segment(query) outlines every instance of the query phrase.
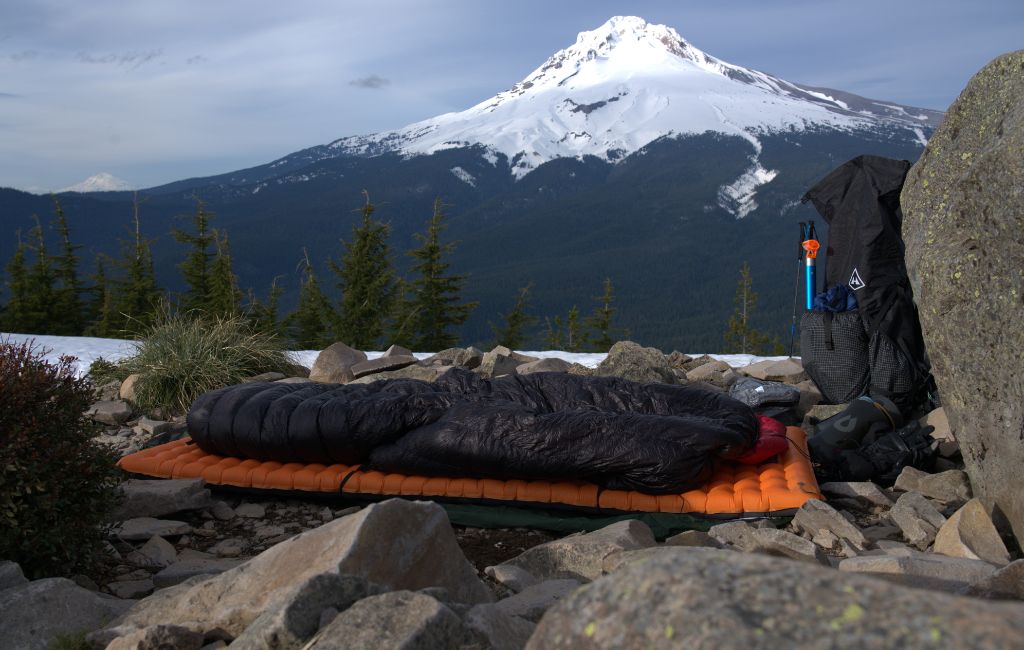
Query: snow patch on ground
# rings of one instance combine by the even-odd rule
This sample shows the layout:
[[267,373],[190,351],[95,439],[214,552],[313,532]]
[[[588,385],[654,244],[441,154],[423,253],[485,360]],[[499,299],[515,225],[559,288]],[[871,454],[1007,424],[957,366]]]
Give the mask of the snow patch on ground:
[[[62,356],[71,356],[76,358],[75,366],[79,375],[84,375],[93,361],[100,358],[110,361],[116,361],[131,355],[135,351],[137,343],[129,340],[87,337],[71,337],[6,333],[0,332],[0,342],[19,344],[26,341],[33,341],[36,347],[46,352],[45,357],[51,361],[56,361]],[[578,353],[555,350],[539,351],[521,351],[525,355],[540,358],[558,358],[570,363],[577,363],[590,368],[596,368],[606,357],[606,353]],[[763,357],[743,354],[710,354],[713,358],[723,361],[735,368],[740,368],[766,359],[781,360],[788,358],[784,356]],[[320,351],[316,350],[289,351],[292,360],[306,367],[311,367]],[[383,351],[368,351],[367,359],[375,359],[383,356]],[[416,358],[422,360],[432,356],[434,352],[416,352]],[[703,354],[689,354],[696,359]]]
[[476,186],[475,178],[472,174],[460,167],[457,166],[450,169],[451,173],[464,182],[473,187]]

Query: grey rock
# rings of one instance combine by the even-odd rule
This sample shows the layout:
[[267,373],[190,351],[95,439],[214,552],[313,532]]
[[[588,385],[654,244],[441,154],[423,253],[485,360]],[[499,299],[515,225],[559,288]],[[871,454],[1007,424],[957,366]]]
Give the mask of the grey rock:
[[403,355],[383,356],[376,359],[366,361],[355,364],[350,368],[355,377],[358,378],[368,375],[400,369],[417,363],[417,359],[410,354],[408,355]]
[[1010,563],[1009,554],[999,534],[980,500],[972,499],[959,509],[940,527],[934,542],[934,551],[949,556],[983,560],[1001,566]]
[[143,416],[134,427],[134,431],[139,434],[152,435],[157,435],[173,429],[173,423],[163,420],[158,420]]
[[401,379],[415,379],[420,381],[433,382],[443,374],[447,369],[434,366],[411,365],[395,370],[371,374],[363,376],[348,383],[361,384],[368,384],[378,380]]
[[272,372],[267,372],[256,375],[243,380],[242,383],[276,382],[287,378],[284,373],[271,371]]
[[873,526],[869,526],[862,529],[864,535],[871,543],[876,543],[882,540],[894,540],[899,538],[902,532],[899,527],[885,524],[878,524]]
[[20,567],[16,562],[5,560],[0,562],[0,590],[27,584],[29,581],[25,577]]
[[[1024,236],[1019,215],[1024,214],[1024,169],[1020,164],[1024,135],[1024,77],[1021,73],[1024,49],[996,58],[973,77],[950,108],[907,178],[901,197],[907,265],[936,382],[953,431],[957,437],[974,492],[992,513],[998,513],[997,525],[1008,522],[1018,539],[1024,539],[1024,447],[1019,436],[1024,427],[1024,408],[1019,389],[1024,362],[1019,353],[1024,347],[1024,326],[1019,315],[1024,286]],[[986,239],[980,246],[964,245],[976,239],[981,221]]]
[[932,426],[934,429],[930,435],[934,440],[949,442],[955,442],[956,438],[949,423],[944,407],[941,407],[930,412],[918,420],[924,426]]
[[451,609],[428,596],[408,591],[396,591],[363,599],[336,616],[329,625],[319,632],[308,648],[319,650],[347,650],[351,648],[406,648],[410,650],[450,649],[455,650],[471,640],[471,636],[458,617]]
[[521,650],[526,644],[535,629],[535,625],[523,619],[505,614],[492,604],[475,605],[463,618],[463,623],[473,636],[486,648],[490,648],[494,650]]
[[236,516],[251,519],[263,519],[266,515],[266,509],[263,505],[256,503],[243,503],[234,508],[234,512]]
[[147,541],[153,537],[158,536],[165,537],[182,535],[190,532],[191,528],[187,523],[174,520],[163,520],[150,517],[138,517],[123,521],[118,525],[113,527],[110,532],[110,537],[127,541]]
[[132,414],[132,410],[128,403],[122,400],[108,400],[97,402],[91,405],[86,412],[87,416],[98,422],[114,426],[123,424],[129,420]]
[[703,547],[718,548],[723,547],[720,542],[703,531],[689,530],[667,538],[664,543],[669,546]]
[[558,358],[547,358],[532,362],[529,362],[517,367],[516,372],[524,375],[539,372],[567,372],[570,366],[568,362]]
[[693,361],[693,357],[675,350],[666,356],[666,360],[672,369],[683,369],[686,364]]
[[776,381],[794,385],[809,379],[799,359],[790,358],[782,360],[764,360],[739,369],[740,373],[757,379],[769,381]]
[[228,521],[236,517],[235,511],[226,503],[222,501],[216,501],[209,510],[212,516],[221,521]]
[[817,544],[786,531],[772,528],[754,529],[752,536],[756,546],[754,550],[758,552],[787,557],[796,560],[814,562],[819,564],[828,565],[828,561]]
[[141,598],[151,593],[154,589],[154,581],[148,577],[135,580],[116,581],[107,585],[107,589],[115,596],[122,599],[136,599]]
[[966,473],[958,470],[950,470],[935,474],[929,474],[909,466],[903,468],[894,485],[895,489],[910,492],[916,492],[926,497],[947,503],[959,505],[964,503],[972,497],[970,483]]
[[0,590],[0,626],[4,647],[19,650],[43,650],[49,647],[60,635],[92,631],[105,625],[132,606],[133,601],[125,601],[89,591],[64,578],[47,578],[25,583]]
[[102,385],[96,387],[94,391],[94,396],[97,401],[106,401],[119,399],[120,386],[122,382],[116,379],[113,379],[106,382]]
[[1001,599],[1024,600],[1024,560],[1016,560],[999,569],[990,575],[970,584],[963,592],[967,596],[990,599]]
[[515,616],[529,621],[537,622],[551,606],[580,586],[581,582],[571,579],[558,579],[545,581],[531,586],[512,596],[498,601],[493,606],[506,615]]
[[949,557],[937,554],[910,551],[897,554],[889,553],[877,556],[862,556],[842,560],[838,567],[840,571],[868,574],[908,586],[956,593],[973,583],[990,576],[997,568],[983,561]]
[[877,548],[885,555],[911,556],[920,553],[908,545],[902,542],[894,540],[879,540],[876,544]]
[[930,501],[923,496],[915,492],[907,492],[900,496],[895,505],[889,512],[889,516],[892,520],[901,530],[906,540],[921,550],[925,550],[934,540],[938,530],[946,523],[946,519]]
[[518,566],[510,564],[501,564],[486,567],[485,572],[490,578],[514,592],[520,592],[530,586],[538,583],[539,579],[526,570]]
[[820,500],[810,499],[797,511],[792,523],[797,530],[812,536],[820,530],[825,530],[829,531],[839,538],[844,539],[857,550],[863,550],[868,546],[868,542],[859,528],[846,519],[841,513]]
[[392,344],[383,354],[383,357],[408,356],[413,356],[413,352],[405,347],[396,344]]
[[299,585],[281,602],[261,613],[232,644],[234,650],[264,650],[269,648],[285,650],[302,648],[321,628],[321,620],[324,610],[333,609],[334,613],[330,620],[363,598],[380,593],[380,589],[358,576],[331,574],[326,573],[313,576]]
[[947,647],[1010,647],[1024,635],[1024,604],[996,603],[900,587],[871,578],[843,573],[806,563],[712,549],[672,547],[659,549],[647,558],[626,564],[621,570],[576,591],[548,610],[525,648],[532,650],[555,650],[583,648],[719,648],[725,650],[757,648],[933,648],[937,638]]
[[196,576],[208,576],[220,574],[236,567],[241,564],[241,560],[231,559],[182,559],[164,568],[153,576],[153,583],[158,588],[164,588],[176,585]]
[[210,492],[206,487],[204,479],[198,479],[150,480],[129,479],[120,485],[122,500],[110,517],[113,522],[142,517],[158,518],[175,513],[209,508],[213,505]]
[[754,538],[755,529],[748,523],[744,521],[734,521],[713,526],[709,529],[708,533],[711,538],[723,545],[734,546],[744,551],[752,551],[756,550],[758,545]]
[[106,650],[199,650],[203,647],[204,635],[187,627],[174,625],[154,625],[139,630],[124,637],[116,638],[106,646]]
[[476,371],[485,377],[491,378],[515,373],[518,366],[523,365],[525,363],[515,356],[512,350],[504,346],[498,345],[490,351],[484,354],[480,364]]
[[177,552],[173,545],[161,537],[156,536],[149,539],[139,550],[140,555],[144,556],[149,560],[150,566],[159,567],[166,567],[175,562],[177,558]]
[[237,557],[244,551],[245,545],[242,540],[235,538],[229,538],[220,541],[209,550],[219,557],[224,557],[228,558]]
[[329,346],[318,355],[310,371],[309,379],[314,382],[329,383],[346,383],[355,378],[351,370],[352,366],[368,360],[364,352],[351,348],[343,343],[338,342]]
[[832,482],[821,484],[820,489],[824,494],[855,499],[874,506],[889,508],[895,503],[877,484],[869,481],[863,482]]
[[572,578],[578,580],[592,580],[602,575],[604,559],[613,553],[655,546],[656,542],[649,527],[638,520],[623,520],[591,533],[572,535],[531,548],[504,564],[519,568],[540,579]]
[[244,563],[215,576],[194,577],[179,585],[158,591],[138,604],[116,624],[126,629],[140,628],[160,623],[173,624],[200,623],[204,630],[220,629],[236,637],[264,612],[285,601],[299,585],[319,574],[357,575],[388,590],[415,589],[432,586],[445,587],[455,601],[473,604],[493,601],[493,595],[462,554],[444,510],[435,503],[394,499],[378,503],[282,542]]
[[614,344],[609,351],[606,357],[597,367],[594,374],[598,376],[610,376],[619,377],[642,383],[661,383],[674,384],[679,383],[664,355],[658,350],[654,348],[646,348],[630,341],[621,341]]

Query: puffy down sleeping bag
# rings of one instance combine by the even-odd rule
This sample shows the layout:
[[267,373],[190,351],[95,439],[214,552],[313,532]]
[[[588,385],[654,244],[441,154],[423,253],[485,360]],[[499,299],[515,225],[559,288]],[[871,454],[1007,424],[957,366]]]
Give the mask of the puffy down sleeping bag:
[[574,376],[562,373],[513,374],[488,381],[469,371],[454,368],[433,383],[399,379],[362,385],[255,383],[232,386],[205,393],[193,405],[186,419],[192,439],[205,451],[219,455],[285,462],[362,464],[361,468],[409,474],[533,480],[585,480],[609,489],[635,490],[655,494],[681,493],[707,482],[716,459],[738,459],[752,449],[758,437],[758,419],[750,407],[723,394],[695,387],[637,383],[619,378]]

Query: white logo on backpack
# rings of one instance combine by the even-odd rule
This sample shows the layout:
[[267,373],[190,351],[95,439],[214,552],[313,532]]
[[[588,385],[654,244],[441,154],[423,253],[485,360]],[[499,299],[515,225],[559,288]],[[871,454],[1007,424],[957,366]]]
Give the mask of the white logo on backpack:
[[850,278],[848,283],[849,287],[855,291],[859,290],[865,287],[866,285],[859,274],[859,271],[855,268]]

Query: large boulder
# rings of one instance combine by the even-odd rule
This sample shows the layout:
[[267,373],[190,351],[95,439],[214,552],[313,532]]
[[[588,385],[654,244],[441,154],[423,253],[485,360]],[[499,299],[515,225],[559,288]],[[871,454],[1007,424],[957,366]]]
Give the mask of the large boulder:
[[492,593],[479,579],[459,548],[444,510],[435,503],[392,499],[369,507],[282,542],[242,565],[210,578],[194,577],[179,585],[162,590],[140,602],[116,624],[118,637],[155,624],[182,625],[209,631],[219,628],[236,638],[264,612],[281,608],[315,576],[322,574],[347,574],[362,577],[386,590],[417,589],[435,586],[445,588],[453,601],[472,604],[493,601]]
[[1024,407],[1020,378],[1024,370],[1024,322],[1021,318],[1021,301],[1024,291],[1024,228],[1020,228],[1024,204],[1024,49],[995,59],[974,76],[951,107],[909,175],[901,196],[908,271],[919,308],[922,328],[945,411],[958,440],[974,491],[999,520],[1010,523],[1018,539],[1024,539],[1024,448],[1019,437],[1024,427]]
[[619,377],[643,383],[662,383],[673,384],[677,383],[676,376],[664,354],[655,348],[646,348],[630,341],[621,341],[614,344],[609,351],[606,357],[598,366],[594,374],[598,376],[610,376]]
[[869,648],[1014,647],[1024,635],[1024,604],[984,601],[905,587],[780,558],[711,549],[674,547],[641,552],[635,561],[626,562],[620,570],[574,592],[546,613],[526,647],[530,650],[556,650],[564,648],[714,648],[727,649],[813,647]]
[[122,600],[90,591],[65,578],[45,578],[0,590],[0,646],[14,650],[43,650],[49,647],[62,635],[90,632],[107,624],[128,609],[135,602]]

